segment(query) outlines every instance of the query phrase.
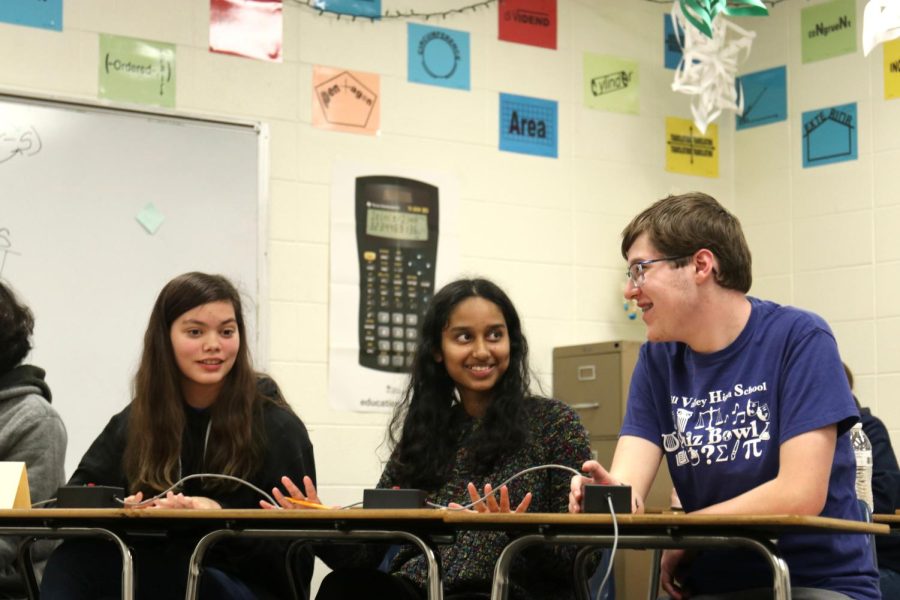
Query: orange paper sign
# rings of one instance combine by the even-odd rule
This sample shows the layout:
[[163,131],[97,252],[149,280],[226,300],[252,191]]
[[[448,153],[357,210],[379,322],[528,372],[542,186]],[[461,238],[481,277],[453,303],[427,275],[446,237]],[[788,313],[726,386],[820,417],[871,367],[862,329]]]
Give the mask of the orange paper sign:
[[380,126],[380,75],[318,66],[313,70],[313,84],[312,123],[317,127],[341,131],[373,135],[377,132]]

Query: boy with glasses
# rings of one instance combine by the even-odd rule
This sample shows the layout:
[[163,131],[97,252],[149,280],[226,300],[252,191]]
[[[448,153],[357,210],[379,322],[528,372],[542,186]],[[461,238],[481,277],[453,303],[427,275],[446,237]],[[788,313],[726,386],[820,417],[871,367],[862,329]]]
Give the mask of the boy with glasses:
[[[832,333],[826,323],[815,314],[746,296],[751,286],[751,257],[738,220],[709,195],[695,193],[666,197],[636,216],[623,232],[622,253],[628,264],[626,298],[636,300],[646,326],[648,343],[643,345],[632,378],[626,414],[610,470],[591,460],[583,465],[590,478],[573,477],[569,511],[579,512],[583,483],[631,484],[636,507],[642,504],[664,455],[674,484],[686,512],[713,514],[806,514],[858,520],[858,507],[854,489],[855,462],[846,432],[859,419]],[[790,568],[794,599],[879,599],[877,576],[865,536],[782,534],[777,548]],[[756,554],[740,550],[690,554],[683,550],[666,550],[661,561],[661,583],[672,598],[771,598],[770,567]]]

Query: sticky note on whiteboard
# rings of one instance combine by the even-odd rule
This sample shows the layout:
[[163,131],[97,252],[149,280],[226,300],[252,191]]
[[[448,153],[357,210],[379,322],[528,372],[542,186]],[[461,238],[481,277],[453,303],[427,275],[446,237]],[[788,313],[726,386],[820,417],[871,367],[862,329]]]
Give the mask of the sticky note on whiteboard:
[[149,203],[137,214],[136,219],[150,235],[155,234],[165,219],[164,215],[151,203]]

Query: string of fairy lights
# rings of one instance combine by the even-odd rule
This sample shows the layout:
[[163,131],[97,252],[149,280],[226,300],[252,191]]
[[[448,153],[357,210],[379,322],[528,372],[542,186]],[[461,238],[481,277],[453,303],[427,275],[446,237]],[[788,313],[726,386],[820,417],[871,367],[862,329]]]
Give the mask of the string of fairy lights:
[[[493,5],[497,4],[499,0],[485,0],[449,9],[425,12],[414,9],[389,9],[382,12],[378,15],[371,15],[357,14],[340,11],[329,8],[327,2],[323,0],[292,0],[293,3],[302,6],[323,16],[331,16],[339,20],[343,18],[353,21],[360,19],[373,21],[378,20],[396,20],[419,19],[427,21],[433,19],[437,20],[468,13],[476,13],[482,9],[488,9]],[[775,6],[787,0],[762,0],[763,4],[770,6]],[[674,0],[644,0],[648,2],[658,4],[671,4]]]
[[498,0],[485,0],[450,9],[427,12],[421,12],[415,9],[397,10],[386,10],[378,16],[370,15],[355,14],[329,9],[327,3],[320,0],[291,0],[296,4],[303,6],[324,16],[332,16],[339,20],[344,17],[351,21],[359,19],[375,21],[376,19],[389,20],[422,19],[426,21],[433,19],[444,19],[459,14],[464,14],[470,12],[475,13],[482,9],[487,9],[498,2]]

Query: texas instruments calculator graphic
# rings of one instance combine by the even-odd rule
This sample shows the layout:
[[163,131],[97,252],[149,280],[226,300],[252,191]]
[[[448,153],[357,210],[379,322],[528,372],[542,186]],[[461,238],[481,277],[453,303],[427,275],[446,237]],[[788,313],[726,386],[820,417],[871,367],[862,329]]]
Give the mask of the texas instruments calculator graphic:
[[438,188],[419,181],[389,176],[369,176],[356,178],[356,227],[360,280],[359,329],[359,364],[365,367],[390,372],[405,372],[411,364],[418,340],[420,322],[434,289],[438,234]]

